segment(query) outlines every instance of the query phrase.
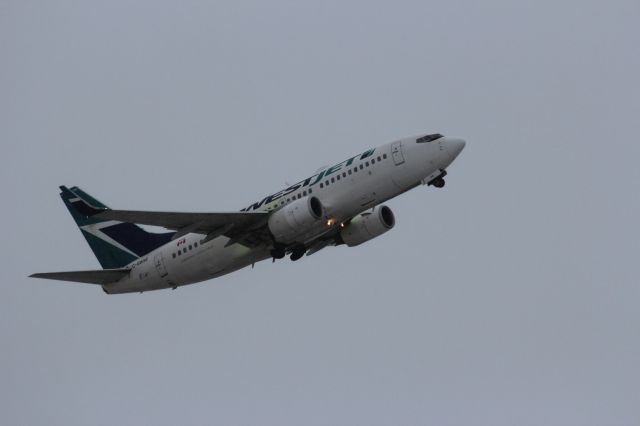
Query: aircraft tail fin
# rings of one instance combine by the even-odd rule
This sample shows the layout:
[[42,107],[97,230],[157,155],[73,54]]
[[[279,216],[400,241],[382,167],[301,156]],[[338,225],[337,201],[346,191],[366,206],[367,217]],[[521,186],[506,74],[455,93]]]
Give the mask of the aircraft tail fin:
[[60,186],[60,195],[63,201],[101,265],[105,269],[115,269],[120,268],[145,255],[170,241],[173,233],[151,233],[132,223],[101,219],[93,216],[101,211],[108,210],[107,206],[77,187]]

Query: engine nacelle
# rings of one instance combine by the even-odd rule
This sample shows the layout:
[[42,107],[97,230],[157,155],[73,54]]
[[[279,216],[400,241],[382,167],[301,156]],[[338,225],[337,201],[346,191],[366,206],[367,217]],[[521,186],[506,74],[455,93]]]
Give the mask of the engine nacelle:
[[356,246],[377,237],[393,228],[395,224],[395,218],[391,209],[386,206],[376,206],[373,211],[361,213],[352,219],[345,227],[341,229],[340,236],[343,242],[350,247]]
[[277,242],[287,244],[295,241],[297,237],[304,234],[313,227],[317,226],[323,215],[324,209],[319,199],[313,195],[294,201],[275,212],[268,218],[268,227]]

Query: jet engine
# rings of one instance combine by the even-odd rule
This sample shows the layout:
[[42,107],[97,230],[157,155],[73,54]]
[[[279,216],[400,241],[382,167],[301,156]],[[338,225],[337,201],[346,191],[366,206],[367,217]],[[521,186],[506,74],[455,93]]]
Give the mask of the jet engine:
[[297,237],[305,233],[318,224],[323,215],[324,209],[319,199],[313,195],[294,201],[275,212],[268,218],[268,227],[277,242],[287,244],[295,241]]
[[395,224],[395,218],[391,209],[386,206],[377,206],[371,211],[365,212],[356,216],[344,227],[340,230],[340,237],[345,244],[350,247],[356,246],[377,237],[393,228]]

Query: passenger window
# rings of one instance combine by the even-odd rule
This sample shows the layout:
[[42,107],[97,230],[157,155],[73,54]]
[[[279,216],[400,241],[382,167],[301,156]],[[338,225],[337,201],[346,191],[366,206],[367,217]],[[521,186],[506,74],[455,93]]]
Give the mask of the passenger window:
[[335,178],[333,176],[331,179],[332,184],[333,183],[335,182]]
[[304,191],[303,194],[303,196],[306,196],[307,195],[307,191]]
[[174,253],[176,252],[172,253],[172,257],[175,258],[176,258],[176,253]]
[[368,160],[365,164],[366,167],[369,167],[369,163]]
[[358,170],[358,167],[356,167],[358,166],[354,167],[353,171],[355,174]]
[[341,178],[340,174],[339,176],[338,174],[336,177],[337,180],[340,180]]
[[364,168],[363,164],[360,164],[359,168],[361,169],[359,170],[363,170],[363,166]]
[[381,157],[379,155],[377,158],[378,163],[379,162],[381,161]]
[[189,245],[189,250],[192,250],[193,246],[192,248],[192,245]]
[[179,251],[177,253],[179,257],[181,254],[181,250],[177,250]]
[[346,172],[343,172],[342,175],[344,177],[348,176],[347,175]]
[[310,187],[309,189],[309,194],[313,193],[312,192],[312,190]]
[[350,175],[352,174],[352,170],[350,168],[348,171],[349,176]]
[[387,158],[387,154],[383,154],[383,159],[386,159]]
[[194,248],[195,246],[197,249],[198,244],[196,241],[194,244]]
[[324,186],[324,184],[322,183],[320,183],[320,188],[323,188]]
[[375,159],[372,159],[371,162],[371,164],[375,164]]
[[298,194],[297,197],[299,199],[303,196],[300,194]]

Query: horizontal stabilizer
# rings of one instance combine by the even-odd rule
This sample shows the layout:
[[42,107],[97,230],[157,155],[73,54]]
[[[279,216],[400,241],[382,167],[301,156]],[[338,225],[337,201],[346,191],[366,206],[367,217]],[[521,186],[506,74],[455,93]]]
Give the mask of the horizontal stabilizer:
[[129,274],[129,269],[107,269],[103,270],[74,271],[62,272],[36,273],[29,276],[31,277],[76,282],[102,285],[118,281],[119,280]]

